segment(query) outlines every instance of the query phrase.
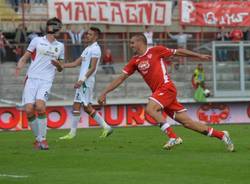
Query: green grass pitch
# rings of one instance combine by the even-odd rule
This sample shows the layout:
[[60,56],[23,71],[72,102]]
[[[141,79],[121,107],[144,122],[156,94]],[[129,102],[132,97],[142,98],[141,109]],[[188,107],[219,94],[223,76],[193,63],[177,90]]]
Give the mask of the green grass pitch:
[[[163,150],[162,147],[166,140],[165,136],[158,127],[116,128],[112,136],[105,139],[99,139],[100,129],[79,129],[77,137],[72,140],[62,141],[58,141],[58,138],[68,132],[68,130],[48,130],[48,139],[50,147],[50,151],[35,151],[32,147],[33,137],[31,131],[13,132],[0,132],[0,184],[79,184],[212,184],[250,184],[250,125],[219,125],[214,127],[221,130],[225,129],[229,131],[236,147],[236,152],[231,153],[226,151],[223,143],[216,139],[204,136],[186,129],[181,126],[175,126],[175,131],[183,138],[184,143],[175,147],[172,151]],[[15,176],[24,176],[15,178],[8,175]]]

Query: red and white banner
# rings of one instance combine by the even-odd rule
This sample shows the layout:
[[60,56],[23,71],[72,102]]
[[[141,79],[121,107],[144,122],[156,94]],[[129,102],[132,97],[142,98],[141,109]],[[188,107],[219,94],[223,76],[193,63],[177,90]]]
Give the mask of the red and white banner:
[[84,23],[94,23],[109,24],[132,25],[160,25],[164,26],[167,25],[171,25],[171,10],[172,2],[168,1],[162,1],[158,2],[146,1],[124,2],[104,0],[70,0],[49,0],[48,3],[48,12],[50,18],[57,17],[61,19],[63,23],[67,24]]
[[180,16],[180,20],[182,25],[198,26],[218,26],[216,27],[223,26],[250,26],[250,2],[244,1],[230,1],[208,2],[202,2],[196,3],[190,0],[183,0],[179,2],[181,2],[180,11],[181,11]]
[[[242,102],[243,103],[237,102],[228,103],[214,103],[200,104],[188,103],[184,105],[188,110],[188,114],[194,119],[202,122],[208,124],[219,124],[242,123],[250,123],[250,103]],[[122,127],[141,126],[151,126],[156,124],[154,120],[150,116],[146,115],[144,109],[146,104],[136,104],[134,105],[117,105],[105,106],[98,109],[97,112],[101,114],[109,125],[114,126]],[[2,106],[0,109],[0,130],[25,130],[29,129],[26,115],[27,114],[13,107],[4,108]],[[55,106],[53,107],[48,107],[47,109],[48,127],[51,128],[61,128],[59,129],[69,128],[71,123],[70,123],[73,119],[71,112],[73,107],[69,106],[64,107],[62,106]],[[79,128],[85,128],[96,127],[99,125],[84,112],[81,112],[81,119],[78,125]],[[167,121],[172,124],[178,124],[173,120],[167,117]]]

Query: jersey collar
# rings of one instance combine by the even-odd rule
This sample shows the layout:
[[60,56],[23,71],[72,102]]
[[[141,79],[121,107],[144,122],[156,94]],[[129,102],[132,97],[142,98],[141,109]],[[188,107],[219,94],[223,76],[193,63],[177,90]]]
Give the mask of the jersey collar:
[[52,42],[48,42],[50,41],[48,40],[46,35],[42,37],[49,43],[52,44],[56,43],[57,40],[56,39]]
[[148,53],[149,49],[148,47],[144,54],[140,55],[138,55],[138,57],[142,57],[146,55]]
[[93,43],[89,45],[89,47],[93,45],[97,44],[97,42],[93,42]]

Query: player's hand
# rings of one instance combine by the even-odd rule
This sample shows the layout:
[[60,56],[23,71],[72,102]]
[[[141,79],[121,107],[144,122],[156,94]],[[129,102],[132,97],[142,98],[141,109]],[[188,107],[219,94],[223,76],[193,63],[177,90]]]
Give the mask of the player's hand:
[[51,64],[55,66],[59,72],[63,70],[63,68],[64,68],[62,63],[59,62],[61,61],[55,60],[51,60]]
[[101,106],[102,105],[106,104],[106,95],[105,94],[101,94],[99,98],[98,97],[98,102]]
[[55,66],[56,67],[57,67],[61,66],[60,62],[57,60],[51,60],[51,64]]
[[211,60],[212,58],[212,56],[210,55],[201,54],[199,57],[200,59],[207,60]]
[[81,87],[83,84],[85,82],[80,80],[78,81],[74,84],[74,88],[76,89]]
[[20,70],[22,70],[18,67],[16,67],[15,71],[15,75],[16,79],[20,74]]

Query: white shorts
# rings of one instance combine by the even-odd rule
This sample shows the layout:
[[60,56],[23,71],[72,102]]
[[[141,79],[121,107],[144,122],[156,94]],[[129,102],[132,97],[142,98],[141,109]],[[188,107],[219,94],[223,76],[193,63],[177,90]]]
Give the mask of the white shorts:
[[80,88],[76,89],[75,98],[74,97],[74,102],[81,103],[82,103],[86,106],[90,104],[91,102],[92,104],[93,96],[93,87],[89,87],[85,85],[82,85]]
[[48,99],[48,95],[49,97],[50,90],[52,86],[52,82],[51,82],[44,80],[40,79],[36,79],[32,78],[33,79],[28,78],[26,81],[23,93],[22,100],[23,105],[27,104],[29,103],[34,104],[36,100],[42,100],[46,102]]

